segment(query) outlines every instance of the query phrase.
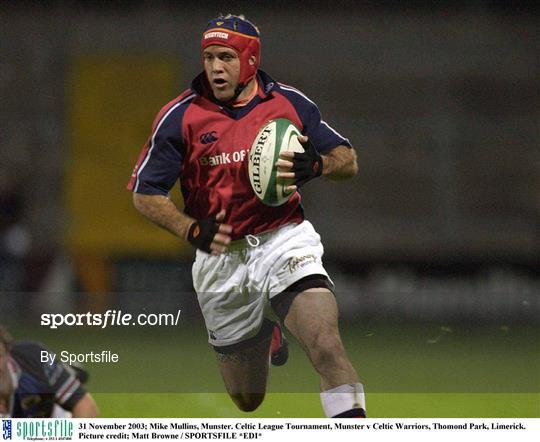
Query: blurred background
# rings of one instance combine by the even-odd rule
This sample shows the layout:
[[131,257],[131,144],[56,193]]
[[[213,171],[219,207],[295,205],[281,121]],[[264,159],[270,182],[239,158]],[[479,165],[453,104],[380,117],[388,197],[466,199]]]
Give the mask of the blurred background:
[[[205,334],[191,286],[190,268],[193,253],[190,247],[152,225],[135,211],[125,187],[154,117],[162,106],[180,93],[201,70],[199,37],[207,21],[221,12],[243,13],[261,28],[263,69],[280,81],[295,86],[317,102],[327,122],[351,140],[358,153],[360,172],[353,180],[340,183],[312,182],[302,191],[305,212],[323,238],[326,265],[335,282],[343,318],[353,336],[370,337],[394,324],[432,324],[421,332],[418,345],[447,338],[459,328],[505,339],[519,328],[511,347],[522,345],[527,367],[538,371],[537,337],[540,314],[540,280],[539,9],[536,2],[484,0],[466,1],[338,1],[229,2],[215,6],[192,1],[66,2],[3,1],[0,10],[0,95],[2,128],[0,141],[0,320],[23,329],[37,324],[33,316],[43,311],[60,312],[149,307],[165,310],[181,309]],[[538,389],[538,373],[525,389]],[[393,330],[387,337],[394,342],[400,332]],[[177,187],[174,191],[177,204],[182,205]]]

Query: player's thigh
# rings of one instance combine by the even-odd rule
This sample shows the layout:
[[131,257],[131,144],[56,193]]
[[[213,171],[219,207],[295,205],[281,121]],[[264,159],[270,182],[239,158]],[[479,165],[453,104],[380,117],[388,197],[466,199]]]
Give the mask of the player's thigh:
[[308,353],[308,355],[316,349],[341,349],[341,341],[339,336],[338,321],[338,307],[334,295],[329,289],[322,288],[310,288],[296,295],[285,318],[284,322],[289,331],[293,334]]
[[227,390],[231,396],[241,395],[262,394],[266,391],[268,372],[269,350],[271,338],[271,334],[266,334],[262,338],[248,345],[240,346],[239,348],[224,352],[216,350],[218,365]]

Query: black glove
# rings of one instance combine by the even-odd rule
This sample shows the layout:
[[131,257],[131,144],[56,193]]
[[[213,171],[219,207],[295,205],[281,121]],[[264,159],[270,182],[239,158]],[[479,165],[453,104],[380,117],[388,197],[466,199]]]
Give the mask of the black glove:
[[304,153],[294,152],[294,158],[292,159],[293,165],[291,170],[295,173],[295,185],[299,188],[309,181],[322,175],[323,167],[323,161],[321,156],[317,151],[309,139],[305,142],[300,142],[304,149]]
[[187,239],[193,246],[205,252],[210,253],[212,252],[210,247],[219,228],[219,225],[216,221],[216,217],[205,218],[194,222],[190,227],[188,232]]

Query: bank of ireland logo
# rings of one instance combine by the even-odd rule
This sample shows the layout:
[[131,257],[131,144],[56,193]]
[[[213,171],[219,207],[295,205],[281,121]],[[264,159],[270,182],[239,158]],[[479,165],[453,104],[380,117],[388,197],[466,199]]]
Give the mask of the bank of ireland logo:
[[12,421],[8,419],[3,419],[2,422],[2,436],[3,440],[11,440],[12,438]]
[[210,131],[212,132],[203,133],[200,137],[200,142],[203,144],[209,144],[217,141],[218,140],[217,133],[216,131]]

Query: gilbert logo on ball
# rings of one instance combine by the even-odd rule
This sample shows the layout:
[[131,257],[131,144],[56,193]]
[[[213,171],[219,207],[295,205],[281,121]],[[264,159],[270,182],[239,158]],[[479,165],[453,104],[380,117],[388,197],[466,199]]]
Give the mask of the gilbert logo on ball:
[[278,161],[280,152],[288,151],[303,152],[304,150],[297,138],[301,133],[297,127],[290,121],[286,119],[276,119],[269,122],[260,129],[252,145],[249,156],[248,169],[249,178],[254,192],[259,199],[265,204],[269,206],[279,206],[285,203],[291,196],[295,192],[286,192],[285,188],[293,184],[295,180],[289,179],[277,178],[277,168],[274,164]]

